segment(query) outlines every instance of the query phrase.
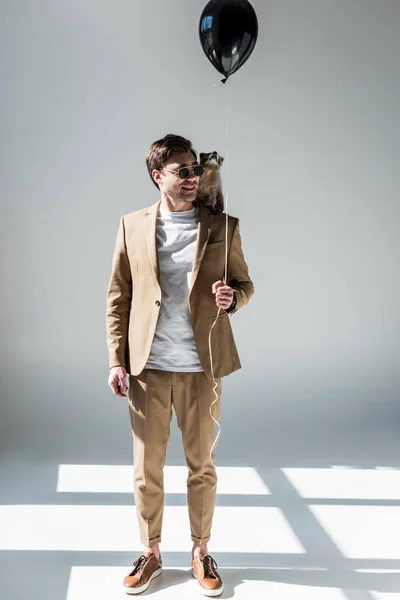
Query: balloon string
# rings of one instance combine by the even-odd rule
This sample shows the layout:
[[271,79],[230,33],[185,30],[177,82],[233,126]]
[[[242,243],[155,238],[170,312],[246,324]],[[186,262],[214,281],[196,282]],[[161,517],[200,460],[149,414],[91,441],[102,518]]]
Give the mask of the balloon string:
[[228,77],[227,77],[223,79],[222,79],[220,84],[218,85],[214,84],[214,88],[215,87],[219,88],[220,87],[228,81]]
[[[215,380],[211,345],[211,336],[212,330],[216,323],[222,307],[219,307],[216,319],[214,321],[211,326],[209,334],[209,347],[211,370],[214,386],[213,391],[215,395],[215,400],[211,403],[209,411],[211,417],[218,427],[218,432],[210,451],[210,459],[215,468],[216,464],[213,462],[212,455],[213,450],[217,443],[221,431],[221,427],[217,420],[212,416],[212,407],[214,403],[218,401],[218,395],[216,391],[219,383]],[[223,281],[225,286],[227,283],[227,275],[228,253],[228,193],[226,193],[225,204],[226,225],[225,240],[225,269]],[[226,125],[225,140],[226,150],[225,154],[226,158],[226,175],[228,172],[229,165],[228,146],[228,134],[229,112],[229,97],[228,90],[227,88],[226,97]],[[224,185],[225,190],[228,187]]]

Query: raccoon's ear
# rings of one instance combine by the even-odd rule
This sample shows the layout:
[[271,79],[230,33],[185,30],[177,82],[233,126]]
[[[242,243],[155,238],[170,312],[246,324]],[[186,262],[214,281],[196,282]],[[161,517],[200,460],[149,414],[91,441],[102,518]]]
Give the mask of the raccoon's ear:
[[207,155],[205,153],[201,153],[199,154],[200,158],[200,159],[205,156]]

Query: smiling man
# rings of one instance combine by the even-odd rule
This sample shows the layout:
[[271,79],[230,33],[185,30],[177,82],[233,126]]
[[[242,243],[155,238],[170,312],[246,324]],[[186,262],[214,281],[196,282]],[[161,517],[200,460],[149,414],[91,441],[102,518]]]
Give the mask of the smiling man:
[[[145,548],[122,583],[124,590],[132,595],[146,590],[151,581],[163,571],[160,549],[164,502],[163,471],[169,437],[173,405],[182,439],[188,472],[187,491],[192,547],[192,574],[197,580],[203,594],[215,597],[223,592],[223,583],[214,558],[207,552],[216,498],[217,478],[211,449],[216,437],[215,423],[210,415],[210,405],[215,420],[220,416],[221,378],[241,368],[229,316],[248,303],[255,290],[243,255],[238,219],[228,215],[228,253],[227,286],[220,280],[225,272],[225,256],[226,214],[213,215],[205,205],[195,200],[203,169],[190,141],[180,136],[170,134],[150,145],[145,161],[151,179],[162,195],[155,205],[121,216],[112,262],[112,270],[107,293],[106,327],[110,369],[108,384],[115,395],[125,398],[128,389],[128,408],[134,443],[134,491],[141,542]],[[212,366],[209,349],[209,332],[214,323],[211,336]],[[216,383],[217,402],[213,392]],[[129,373],[129,389],[125,383]]]

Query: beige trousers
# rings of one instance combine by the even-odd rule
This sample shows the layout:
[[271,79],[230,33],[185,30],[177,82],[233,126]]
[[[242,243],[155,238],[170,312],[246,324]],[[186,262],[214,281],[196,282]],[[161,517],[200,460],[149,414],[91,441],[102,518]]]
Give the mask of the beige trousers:
[[[212,416],[218,421],[220,413],[221,378],[215,378],[217,385],[214,392],[215,383],[202,372],[173,372],[154,369],[144,369],[140,375],[136,376],[129,375],[128,405],[133,437],[134,475],[134,491],[141,543],[146,546],[161,542],[164,501],[163,471],[170,434],[170,424],[172,416],[172,406],[174,406],[179,430],[181,434],[188,472],[187,485],[187,495],[191,533],[191,539],[196,542],[205,543],[210,539],[212,522],[216,497],[217,481],[216,470],[210,458],[210,450],[216,438],[218,429],[210,414],[210,406],[218,394],[218,399],[211,407]],[[214,450],[211,455],[215,464]]]

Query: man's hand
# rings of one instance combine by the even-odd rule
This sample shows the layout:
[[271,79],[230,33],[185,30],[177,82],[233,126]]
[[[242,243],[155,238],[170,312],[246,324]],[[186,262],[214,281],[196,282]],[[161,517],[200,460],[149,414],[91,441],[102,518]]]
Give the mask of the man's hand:
[[110,369],[108,383],[114,395],[121,397],[126,398],[127,387],[126,382],[126,368],[123,366],[115,366]]
[[232,303],[234,295],[234,288],[229,287],[231,286],[224,285],[223,281],[220,280],[212,284],[212,291],[215,295],[215,300],[218,307],[225,309],[229,308]]

